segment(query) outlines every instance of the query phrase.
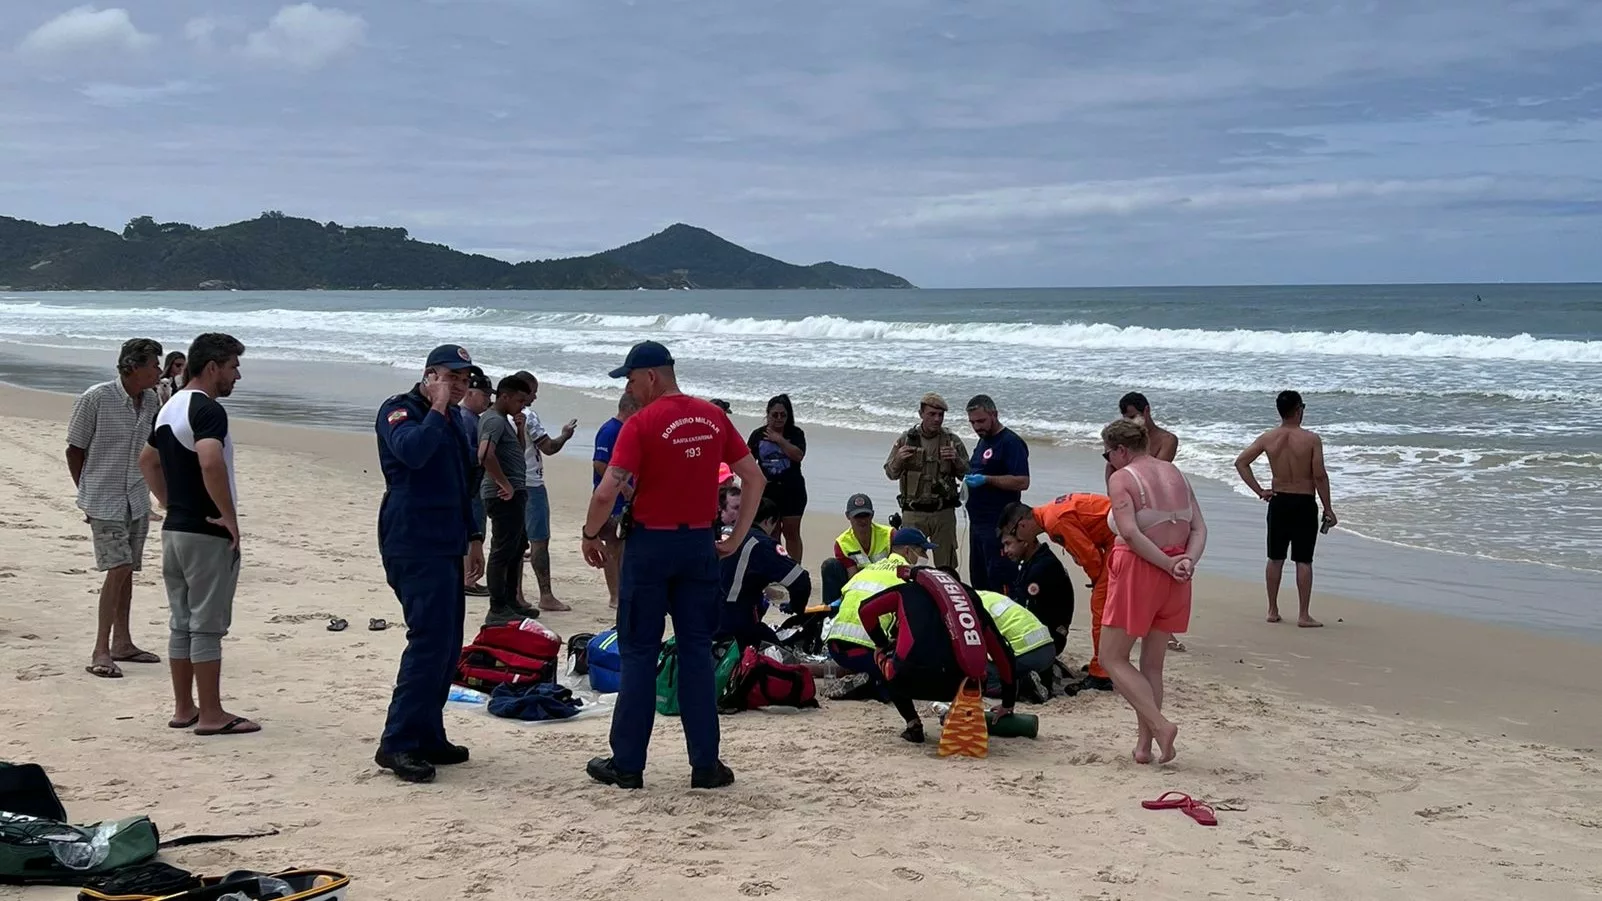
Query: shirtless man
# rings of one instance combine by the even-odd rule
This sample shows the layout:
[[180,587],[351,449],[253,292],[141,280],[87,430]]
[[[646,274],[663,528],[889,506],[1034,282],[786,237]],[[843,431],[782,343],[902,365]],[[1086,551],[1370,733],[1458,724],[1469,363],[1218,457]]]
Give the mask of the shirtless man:
[[[1263,434],[1238,456],[1234,466],[1245,484],[1268,504],[1267,535],[1268,562],[1265,573],[1268,602],[1267,622],[1279,623],[1278,594],[1287,552],[1296,565],[1296,580],[1300,604],[1298,626],[1309,629],[1323,626],[1310,616],[1313,553],[1318,534],[1339,522],[1331,508],[1330,489],[1320,436],[1302,427],[1305,405],[1298,391],[1283,391],[1276,399],[1281,425]],[[1264,490],[1256,479],[1250,466],[1264,453],[1268,455],[1272,476],[1271,488]],[[1321,521],[1314,499],[1315,492],[1323,510]]]

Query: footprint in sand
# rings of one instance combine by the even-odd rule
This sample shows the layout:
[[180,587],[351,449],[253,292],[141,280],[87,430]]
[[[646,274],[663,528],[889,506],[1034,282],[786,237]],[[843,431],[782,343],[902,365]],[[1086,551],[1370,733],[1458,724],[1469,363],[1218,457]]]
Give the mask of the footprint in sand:
[[891,871],[895,876],[909,882],[920,882],[925,878],[924,874],[906,867],[897,867]]
[[749,897],[761,897],[779,892],[779,888],[771,882],[765,881],[752,881],[743,883],[738,888],[739,894]]
[[24,667],[18,670],[16,676],[16,680],[26,682],[37,681],[44,678],[64,675],[63,671],[54,667],[54,664],[42,663]]

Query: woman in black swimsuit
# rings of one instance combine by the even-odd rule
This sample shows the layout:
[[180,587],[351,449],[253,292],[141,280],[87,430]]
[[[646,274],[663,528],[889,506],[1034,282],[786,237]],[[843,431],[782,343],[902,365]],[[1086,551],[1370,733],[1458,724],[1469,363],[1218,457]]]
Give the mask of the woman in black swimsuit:
[[802,563],[801,521],[807,504],[807,491],[800,465],[806,454],[806,439],[804,431],[796,426],[792,403],[788,395],[781,394],[768,401],[765,425],[753,431],[748,438],[748,446],[760,465],[768,481],[764,496],[777,504],[782,515],[781,528],[784,546],[790,557],[798,564]]

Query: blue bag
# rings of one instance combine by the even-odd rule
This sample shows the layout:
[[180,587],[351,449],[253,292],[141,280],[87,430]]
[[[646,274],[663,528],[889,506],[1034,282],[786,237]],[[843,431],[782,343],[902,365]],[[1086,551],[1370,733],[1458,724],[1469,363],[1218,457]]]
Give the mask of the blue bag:
[[621,679],[621,663],[616,628],[604,631],[594,636],[590,641],[587,648],[587,662],[591,687],[600,693],[611,693],[619,691]]

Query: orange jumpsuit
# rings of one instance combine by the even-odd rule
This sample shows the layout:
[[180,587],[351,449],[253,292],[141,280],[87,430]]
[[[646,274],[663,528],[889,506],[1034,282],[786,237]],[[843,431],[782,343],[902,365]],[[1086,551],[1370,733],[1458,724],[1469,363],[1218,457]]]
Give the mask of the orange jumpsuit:
[[1108,585],[1107,558],[1113,547],[1116,538],[1107,521],[1112,505],[1106,494],[1075,493],[1061,496],[1051,502],[1032,508],[1035,521],[1055,543],[1064,548],[1094,584],[1091,599],[1093,654],[1088,670],[1091,676],[1106,678],[1107,674],[1099,663],[1099,643]]

